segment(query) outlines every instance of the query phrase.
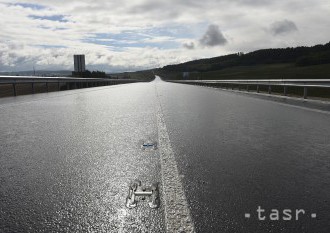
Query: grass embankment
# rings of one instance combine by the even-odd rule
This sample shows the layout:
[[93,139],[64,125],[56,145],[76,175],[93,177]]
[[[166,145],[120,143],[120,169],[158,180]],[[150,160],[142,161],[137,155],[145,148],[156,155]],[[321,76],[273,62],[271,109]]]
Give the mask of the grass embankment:
[[[242,66],[231,67],[219,70],[214,71],[202,72],[189,72],[189,79],[196,80],[222,80],[245,79],[330,79],[330,64],[317,65],[300,67],[293,64],[273,64],[269,65]],[[182,73],[176,72],[167,72],[161,69],[161,74],[167,79],[184,79]]]

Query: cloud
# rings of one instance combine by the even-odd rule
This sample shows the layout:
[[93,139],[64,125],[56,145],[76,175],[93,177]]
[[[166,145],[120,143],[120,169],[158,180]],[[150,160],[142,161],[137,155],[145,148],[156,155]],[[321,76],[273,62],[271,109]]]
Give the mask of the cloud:
[[286,20],[278,21],[277,21],[271,24],[270,29],[273,35],[278,35],[290,33],[296,31],[298,31],[298,29],[296,25],[293,21],[288,20],[284,19]]
[[190,50],[195,49],[195,43],[193,42],[184,42],[183,45],[183,47]]
[[[273,47],[288,47],[319,44],[328,42],[330,37],[330,22],[326,17],[330,10],[330,6],[325,0],[279,0],[275,1],[263,0],[184,0],[180,1],[172,0],[78,0],[42,0],[0,0],[0,29],[0,71],[13,70],[26,70],[36,65],[37,69],[72,69],[72,54],[77,53],[85,53],[87,65],[91,68],[96,67],[109,72],[157,67],[189,60],[223,55],[240,51],[247,52],[259,49]],[[278,21],[274,23],[274,19],[286,19],[290,14],[290,20]],[[222,24],[220,28],[215,24]]]
[[227,39],[224,36],[220,30],[218,25],[214,25],[213,24],[209,25],[207,30],[203,36],[200,40],[200,44],[207,47],[211,47],[215,46],[224,45],[227,43]]

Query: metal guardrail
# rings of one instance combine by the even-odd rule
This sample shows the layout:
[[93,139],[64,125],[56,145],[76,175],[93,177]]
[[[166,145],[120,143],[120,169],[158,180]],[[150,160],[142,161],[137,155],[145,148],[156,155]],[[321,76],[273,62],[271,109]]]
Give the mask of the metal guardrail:
[[102,86],[121,84],[128,83],[141,82],[140,80],[130,79],[112,79],[90,78],[82,78],[60,77],[48,77],[26,76],[0,76],[0,85],[12,85],[13,91],[14,96],[17,96],[16,85],[21,84],[31,84],[32,93],[35,93],[35,84],[40,83],[46,83],[47,93],[49,89],[47,84],[53,83],[57,83],[57,88],[59,92],[61,88],[61,85],[65,85],[66,90],[91,87]]
[[268,94],[272,94],[272,86],[278,86],[283,87],[283,95],[286,96],[288,95],[288,87],[298,87],[303,88],[303,98],[307,100],[308,94],[308,88],[330,88],[330,79],[272,79],[270,80],[169,80],[169,82],[198,85],[209,86],[223,87],[227,89],[232,89],[233,91],[236,87],[240,91],[242,90],[242,86],[244,86],[243,90],[249,91],[251,86],[255,86],[258,94],[260,91],[260,87],[264,87],[264,86],[268,87]]

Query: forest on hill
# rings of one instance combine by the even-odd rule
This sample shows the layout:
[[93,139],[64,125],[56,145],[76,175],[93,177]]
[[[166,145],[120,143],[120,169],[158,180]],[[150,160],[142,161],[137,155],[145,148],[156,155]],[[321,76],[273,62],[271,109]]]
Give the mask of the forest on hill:
[[164,66],[161,70],[164,72],[206,72],[220,70],[231,67],[240,66],[249,66],[262,65],[279,64],[288,63],[293,64],[298,67],[326,64],[330,63],[330,42],[323,45],[317,45],[310,47],[302,46],[304,47],[288,48],[266,49],[259,50],[245,54],[241,53],[232,54],[228,55],[205,59],[196,60],[174,65],[170,65]]

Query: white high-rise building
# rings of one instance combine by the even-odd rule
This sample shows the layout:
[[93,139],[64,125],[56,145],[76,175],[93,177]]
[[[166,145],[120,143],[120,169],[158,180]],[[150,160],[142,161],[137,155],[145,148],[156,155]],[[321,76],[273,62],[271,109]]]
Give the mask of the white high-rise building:
[[85,72],[86,71],[85,66],[85,55],[74,55],[74,72],[79,73]]

